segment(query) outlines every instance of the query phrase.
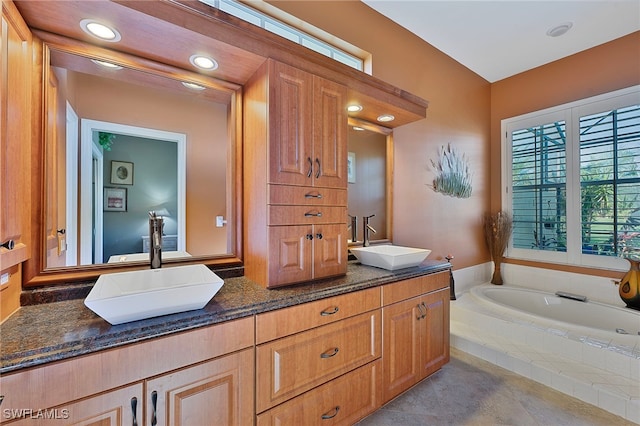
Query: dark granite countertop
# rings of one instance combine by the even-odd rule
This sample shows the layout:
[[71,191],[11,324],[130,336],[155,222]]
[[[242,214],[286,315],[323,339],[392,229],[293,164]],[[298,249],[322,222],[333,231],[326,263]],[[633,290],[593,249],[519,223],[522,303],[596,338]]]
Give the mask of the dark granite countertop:
[[153,338],[295,305],[315,300],[360,290],[448,269],[451,265],[446,262],[428,260],[418,267],[392,271],[365,266],[356,261],[350,262],[347,274],[344,276],[275,289],[266,289],[244,277],[226,278],[224,286],[203,309],[168,315],[113,326],[84,306],[84,298],[24,306],[0,326],[0,375],[26,368],[120,346]]

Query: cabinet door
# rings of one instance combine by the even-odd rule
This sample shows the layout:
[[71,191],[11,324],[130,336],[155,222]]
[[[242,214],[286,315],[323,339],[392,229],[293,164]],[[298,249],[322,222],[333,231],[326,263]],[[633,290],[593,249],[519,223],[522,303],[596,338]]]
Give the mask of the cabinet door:
[[268,258],[269,272],[269,287],[273,287],[290,283],[303,281],[312,279],[313,267],[313,228],[310,224],[305,226],[270,226],[268,231],[269,237],[269,254]]
[[383,385],[385,402],[390,400],[412,386],[420,380],[422,372],[420,355],[421,351],[421,336],[424,332],[421,319],[422,313],[419,307],[421,300],[420,296],[387,306],[382,309],[383,317],[383,359],[384,363],[383,370]]
[[0,211],[0,243],[4,244],[9,240],[13,240],[14,247],[11,251],[0,247],[0,270],[4,270],[29,258],[27,243],[28,233],[26,218],[30,215],[30,185],[29,181],[31,134],[31,63],[30,59],[31,47],[31,34],[13,3],[3,0],[0,45],[0,120],[0,199],[2,207]]
[[29,409],[23,413],[27,418],[10,424],[18,426],[60,425],[69,426],[111,426],[140,425],[144,424],[142,416],[143,410],[143,386],[141,382],[124,388],[108,392],[73,403],[65,404],[55,408],[45,409]]
[[310,74],[292,67],[274,61],[271,65],[270,76],[269,118],[269,183],[275,183],[311,186],[314,165],[313,152],[312,104],[313,80]]
[[313,150],[314,156],[313,161],[314,165],[313,186],[339,188],[347,188],[347,169],[346,165],[347,155],[347,144],[348,118],[346,108],[347,91],[346,87],[314,75],[313,82],[314,91],[313,96],[313,130],[314,146]]
[[315,279],[343,274],[346,273],[348,255],[347,244],[347,231],[346,224],[324,224],[322,225],[314,225],[313,231],[314,253],[314,271],[313,275]]
[[190,367],[147,381],[146,388],[147,423],[162,426],[166,425],[179,426],[206,425],[248,425],[254,422],[254,364],[253,349],[247,349],[240,352],[215,359],[205,363]]
[[426,329],[422,363],[423,373],[425,377],[436,371],[443,365],[449,361],[449,351],[450,347],[449,343],[449,292],[447,288],[436,292],[430,293],[424,296],[422,301],[426,315],[422,324]]

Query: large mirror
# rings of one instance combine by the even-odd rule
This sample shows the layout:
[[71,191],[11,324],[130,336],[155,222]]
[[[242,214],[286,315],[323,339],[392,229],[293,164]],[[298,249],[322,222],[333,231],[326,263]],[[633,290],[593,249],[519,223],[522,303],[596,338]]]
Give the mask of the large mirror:
[[45,270],[84,268],[92,265],[148,262],[149,241],[148,212],[153,211],[164,218],[163,241],[163,261],[193,260],[237,255],[236,146],[234,91],[209,85],[206,77],[185,75],[188,79],[149,69],[146,63],[138,70],[133,62],[104,64],[104,54],[94,57],[45,44],[45,100],[45,210]]
[[373,229],[369,231],[370,242],[390,242],[392,238],[391,233],[392,189],[393,143],[391,129],[352,118],[349,118],[348,145],[348,192],[349,236],[349,245],[359,245],[363,243],[364,227],[364,216],[370,217],[369,224]]

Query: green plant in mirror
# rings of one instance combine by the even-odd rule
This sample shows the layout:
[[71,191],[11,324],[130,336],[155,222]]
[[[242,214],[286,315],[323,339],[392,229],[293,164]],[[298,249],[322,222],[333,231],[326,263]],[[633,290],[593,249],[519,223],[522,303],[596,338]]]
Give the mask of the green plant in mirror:
[[99,144],[103,147],[104,150],[109,151],[111,150],[111,147],[116,136],[116,135],[111,133],[105,132],[98,132],[98,140]]

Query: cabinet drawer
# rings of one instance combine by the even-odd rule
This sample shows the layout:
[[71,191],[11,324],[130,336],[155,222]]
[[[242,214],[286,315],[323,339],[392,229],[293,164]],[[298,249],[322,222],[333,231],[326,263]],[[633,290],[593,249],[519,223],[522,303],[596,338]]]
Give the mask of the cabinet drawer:
[[437,273],[405,280],[398,282],[385,285],[382,288],[382,304],[385,306],[403,300],[440,289],[448,287],[450,282],[450,278],[448,270]]
[[256,315],[256,339],[259,344],[333,322],[357,315],[380,307],[380,287],[370,289],[328,298],[262,314]]
[[381,314],[379,309],[258,346],[256,353],[256,363],[257,379],[256,400],[257,412],[259,413],[358,367],[373,361],[381,356]]
[[268,203],[274,205],[314,205],[337,206],[347,206],[347,189],[323,188],[318,188],[302,186],[278,185],[269,185],[269,195]]
[[376,410],[381,404],[381,361],[377,360],[342,376],[330,382],[310,391],[258,416],[257,421],[257,426],[286,425],[351,425]]
[[269,221],[268,225],[287,225],[310,224],[333,223],[342,223],[346,224],[347,214],[347,208],[344,206],[298,206],[270,205],[268,209]]

